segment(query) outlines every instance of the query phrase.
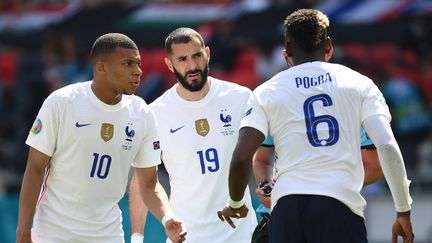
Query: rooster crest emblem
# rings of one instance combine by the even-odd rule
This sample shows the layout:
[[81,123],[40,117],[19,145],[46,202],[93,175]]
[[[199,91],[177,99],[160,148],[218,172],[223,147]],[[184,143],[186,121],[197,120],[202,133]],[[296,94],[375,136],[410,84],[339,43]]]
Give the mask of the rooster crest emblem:
[[222,110],[220,115],[220,119],[224,124],[223,128],[224,127],[228,127],[231,126],[232,117],[230,115],[226,115],[224,118],[224,111],[226,112],[226,108],[225,110]]
[[125,131],[126,136],[127,136],[126,140],[128,141],[132,141],[133,136],[134,138],[135,132],[134,130],[129,130],[129,126],[126,126]]

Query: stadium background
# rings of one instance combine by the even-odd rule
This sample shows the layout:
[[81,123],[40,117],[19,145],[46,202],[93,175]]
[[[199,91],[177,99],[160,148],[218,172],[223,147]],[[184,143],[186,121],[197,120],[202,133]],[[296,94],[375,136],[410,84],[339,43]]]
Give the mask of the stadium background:
[[[335,54],[331,61],[345,64],[371,77],[385,94],[393,115],[392,125],[404,155],[409,177],[412,181],[412,195],[414,200],[412,216],[417,242],[432,243],[432,145],[431,122],[432,86],[432,0],[426,0],[302,0],[210,0],[204,1],[178,0],[1,0],[0,5],[0,243],[15,243],[15,229],[17,221],[18,196],[28,150],[24,141],[35,116],[44,98],[52,91],[67,84],[91,79],[91,71],[88,60],[88,53],[95,38],[106,32],[122,32],[133,38],[140,48],[144,73],[138,94],[149,103],[174,83],[174,78],[162,61],[164,56],[163,43],[167,34],[176,27],[185,26],[196,28],[205,38],[211,49],[211,73],[216,77],[237,82],[252,89],[286,66],[281,55],[282,43],[282,22],[285,16],[293,10],[303,7],[316,7],[329,15],[331,23],[331,34],[335,48]],[[365,214],[370,243],[390,242],[391,223],[395,216],[391,197],[385,179],[363,190],[368,203]],[[162,242],[164,238],[163,228],[151,215],[145,228],[146,242]],[[130,230],[127,208],[127,194],[119,203],[124,213],[125,238],[128,243]],[[160,170],[162,181],[166,187],[166,175],[162,166]]]

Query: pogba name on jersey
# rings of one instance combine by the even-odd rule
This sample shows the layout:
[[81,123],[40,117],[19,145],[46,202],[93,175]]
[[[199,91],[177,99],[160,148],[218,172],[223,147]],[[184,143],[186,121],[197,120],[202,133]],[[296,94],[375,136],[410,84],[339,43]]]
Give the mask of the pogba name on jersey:
[[316,76],[312,76],[296,77],[295,78],[296,87],[299,88],[306,88],[306,89],[311,87],[320,85],[327,82],[331,82],[333,80],[328,72],[327,73],[320,75]]

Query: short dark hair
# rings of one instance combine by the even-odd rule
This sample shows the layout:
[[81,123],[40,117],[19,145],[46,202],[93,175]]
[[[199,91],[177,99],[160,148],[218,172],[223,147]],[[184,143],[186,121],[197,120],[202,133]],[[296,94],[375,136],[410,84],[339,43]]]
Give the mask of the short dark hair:
[[300,9],[287,16],[284,22],[284,25],[286,29],[285,36],[285,43],[289,42],[295,46],[300,48],[307,53],[311,53],[324,46],[327,35],[327,30],[329,27],[329,20],[327,16],[318,10],[314,9]]
[[114,50],[118,47],[130,49],[138,50],[138,48],[134,41],[132,39],[125,35],[120,33],[108,33],[99,37],[94,43],[92,47],[91,54],[91,58],[92,62],[94,62],[102,55],[103,55],[114,52]]
[[165,41],[165,49],[168,54],[172,54],[172,44],[187,43],[188,43],[194,39],[192,38],[197,38],[200,42],[203,47],[205,47],[205,44],[203,39],[201,35],[196,31],[190,28],[185,27],[181,27],[176,29],[169,34]]

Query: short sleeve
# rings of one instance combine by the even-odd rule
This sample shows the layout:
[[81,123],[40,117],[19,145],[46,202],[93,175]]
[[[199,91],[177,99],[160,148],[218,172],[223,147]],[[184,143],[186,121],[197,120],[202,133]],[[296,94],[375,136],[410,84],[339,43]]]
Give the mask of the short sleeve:
[[144,136],[139,150],[132,164],[133,167],[146,168],[156,166],[160,164],[160,151],[161,153],[160,147],[160,143],[155,120],[153,113],[148,109],[147,110],[145,116]]
[[261,105],[258,100],[255,91],[250,97],[247,103],[248,103],[246,110],[243,115],[242,122],[241,120],[240,128],[245,127],[251,127],[256,129],[262,132],[266,138],[268,135],[268,123],[264,112]]
[[51,157],[53,155],[56,145],[56,141],[59,128],[60,118],[60,112],[62,103],[60,98],[54,95],[50,95],[44,102],[40,109],[38,114],[27,137],[26,144],[47,155]]
[[361,120],[362,122],[369,117],[375,115],[381,115],[385,116],[388,121],[391,121],[391,117],[388,106],[382,93],[374,83],[370,80],[368,80],[369,85],[367,87],[364,91],[363,94],[364,95],[362,101],[362,115]]

